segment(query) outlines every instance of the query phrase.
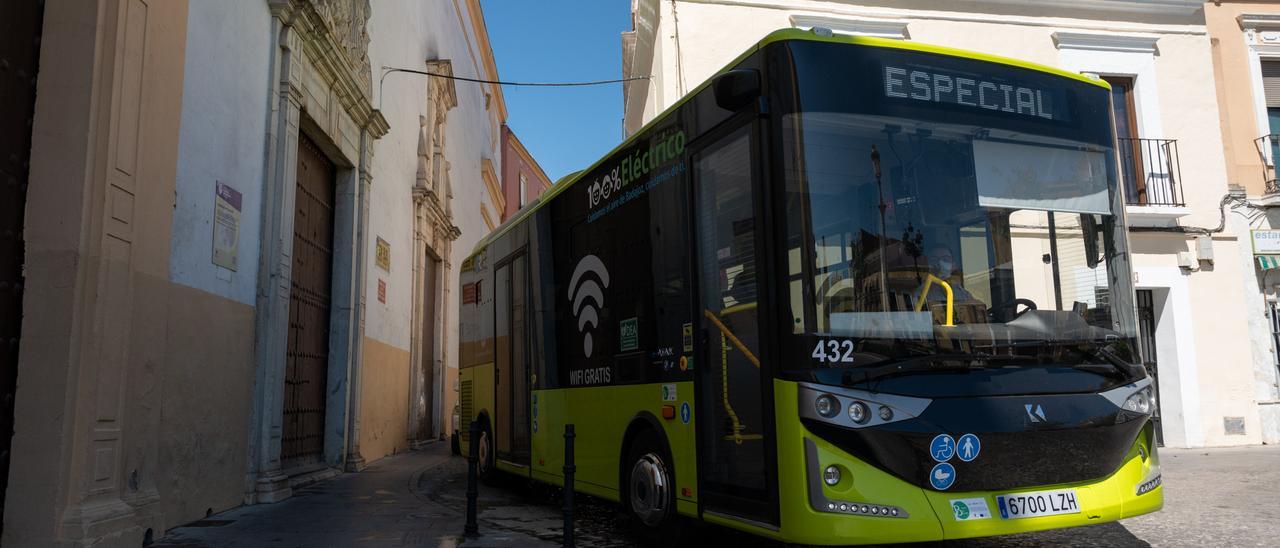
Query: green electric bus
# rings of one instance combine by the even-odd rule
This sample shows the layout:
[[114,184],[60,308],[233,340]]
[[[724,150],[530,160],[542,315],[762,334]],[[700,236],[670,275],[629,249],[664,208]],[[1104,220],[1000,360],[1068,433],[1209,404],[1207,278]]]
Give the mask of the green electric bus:
[[459,423],[478,422],[481,473],[507,473],[561,485],[564,425],[576,425],[576,490],[615,501],[644,528],[661,534],[683,518],[699,519],[784,541],[817,545],[920,541],[996,535],[1102,523],[1159,510],[1164,500],[1151,420],[1155,387],[1136,354],[1136,313],[1108,85],[1100,79],[1016,60],[914,43],[791,29],[773,32],[591,167],[568,177],[477,245],[461,267]]

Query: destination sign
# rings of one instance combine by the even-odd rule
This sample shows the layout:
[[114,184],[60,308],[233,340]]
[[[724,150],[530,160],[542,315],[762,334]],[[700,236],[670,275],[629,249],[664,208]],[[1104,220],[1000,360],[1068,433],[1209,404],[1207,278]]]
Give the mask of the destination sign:
[[1054,121],[1066,121],[1068,117],[1064,91],[1024,85],[1009,80],[985,79],[969,74],[947,73],[932,69],[886,65],[883,70],[884,81],[883,86],[885,97],[905,99],[961,106],[1039,118]]

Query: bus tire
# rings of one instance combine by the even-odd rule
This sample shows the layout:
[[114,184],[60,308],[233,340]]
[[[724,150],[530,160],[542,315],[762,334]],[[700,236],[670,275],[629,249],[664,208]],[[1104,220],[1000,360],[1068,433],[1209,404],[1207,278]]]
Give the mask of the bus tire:
[[649,540],[662,540],[669,541],[677,537],[679,530],[679,518],[676,506],[674,471],[674,463],[665,445],[654,430],[647,428],[637,433],[630,444],[622,479],[622,504],[638,535]]
[[487,484],[492,484],[496,478],[497,472],[495,465],[495,454],[493,442],[494,439],[491,428],[487,419],[482,419],[479,443],[478,444],[477,475],[479,479]]

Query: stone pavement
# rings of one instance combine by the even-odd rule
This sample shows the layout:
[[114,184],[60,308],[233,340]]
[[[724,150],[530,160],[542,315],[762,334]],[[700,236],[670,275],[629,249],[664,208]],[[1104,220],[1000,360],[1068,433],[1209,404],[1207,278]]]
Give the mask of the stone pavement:
[[1280,446],[1253,446],[1249,447],[1202,449],[1160,449],[1165,505],[1162,511],[1113,523],[1040,533],[953,542],[948,546],[987,547],[1091,546],[1100,547],[1200,547],[1204,546],[1259,547],[1280,545],[1280,497],[1276,494],[1280,481]]
[[[561,521],[559,490],[510,479],[495,486],[480,486],[480,539],[462,539],[465,498],[465,460],[449,456],[447,444],[434,444],[426,450],[389,457],[373,463],[367,470],[296,490],[294,497],[277,504],[238,508],[174,530],[157,542],[156,546],[556,546],[560,543]],[[1119,522],[1049,532],[947,542],[930,546],[981,547],[1020,547],[1079,546],[1108,547],[1280,546],[1280,497],[1275,494],[1280,481],[1280,446],[1193,450],[1161,449],[1166,505],[1161,512]],[[579,546],[625,548],[639,545],[614,505],[579,494],[576,533]],[[691,525],[683,545],[781,548],[779,544],[709,525]]]
[[[448,443],[432,443],[423,451],[403,453],[376,461],[360,473],[345,474],[331,480],[296,489],[292,497],[279,503],[240,507],[170,531],[153,545],[158,547],[341,546],[438,546],[442,547],[529,546],[558,546],[558,528],[549,537],[557,542],[551,542],[517,532],[505,531],[488,521],[488,511],[481,514],[480,526],[483,536],[474,540],[461,537],[465,520],[464,505],[445,506],[424,495],[418,486],[445,464],[466,462],[459,458],[451,458]],[[491,497],[495,490],[482,488]]]

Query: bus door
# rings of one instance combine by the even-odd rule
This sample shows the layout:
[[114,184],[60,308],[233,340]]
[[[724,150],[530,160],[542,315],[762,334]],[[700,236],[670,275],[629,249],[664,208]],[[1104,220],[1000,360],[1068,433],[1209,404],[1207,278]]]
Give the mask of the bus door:
[[699,498],[703,512],[730,516],[771,527],[777,525],[776,462],[770,374],[761,362],[759,321],[757,273],[764,226],[760,226],[755,191],[758,181],[757,146],[750,117],[744,117],[706,140],[707,144],[695,143],[691,157],[694,194],[695,259],[699,295],[695,309],[698,329],[695,370],[697,387],[700,490]]
[[511,463],[528,466],[530,455],[529,408],[530,376],[527,328],[528,293],[526,257],[522,252],[497,266],[495,280],[495,332],[496,336],[495,375],[496,405],[494,432],[497,458]]

